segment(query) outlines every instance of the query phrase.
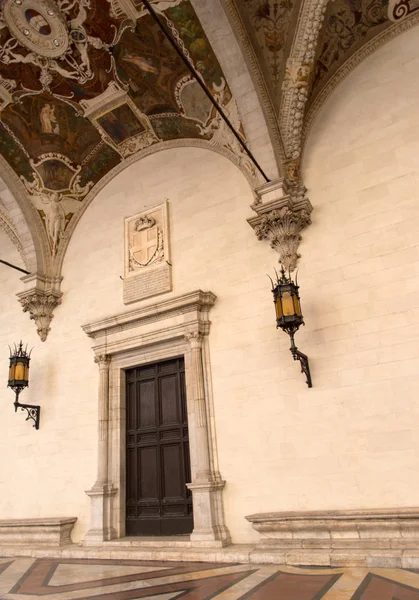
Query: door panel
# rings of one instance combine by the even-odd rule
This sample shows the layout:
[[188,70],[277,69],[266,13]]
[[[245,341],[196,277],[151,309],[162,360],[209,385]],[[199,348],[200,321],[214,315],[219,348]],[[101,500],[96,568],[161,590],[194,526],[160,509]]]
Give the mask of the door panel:
[[183,357],[152,365],[132,369],[126,372],[127,392],[127,476],[126,529],[127,535],[171,535],[191,532],[193,528],[192,496],[185,484],[190,481],[190,466],[184,364]]

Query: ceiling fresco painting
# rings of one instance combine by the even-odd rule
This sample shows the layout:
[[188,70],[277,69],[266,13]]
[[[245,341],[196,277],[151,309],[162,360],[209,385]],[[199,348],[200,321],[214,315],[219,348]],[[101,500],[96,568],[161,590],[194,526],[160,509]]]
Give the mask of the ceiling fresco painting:
[[[377,44],[369,46],[376,48],[418,21],[419,13],[419,0],[221,0],[230,15],[230,19],[242,40],[249,67],[259,85],[259,96],[276,143],[283,174],[291,184],[302,185],[300,164],[305,136],[315,113],[326,98],[328,93],[357,62],[352,58],[370,42],[377,39]],[[398,24],[402,19],[407,21],[399,28]]]
[[320,33],[314,71],[311,85],[310,102],[313,101],[319,91],[345,61],[350,56],[355,52],[365,43],[392,25],[388,12],[388,0],[335,0],[328,4],[322,29]]
[[[205,140],[236,155],[238,161],[252,172],[253,167],[243,155],[242,149],[189,71],[140,0],[3,0],[0,4],[0,151],[23,183],[44,224],[52,255],[56,254],[69,222],[92,187],[114,167],[141,150],[168,140],[183,139]],[[219,64],[189,0],[154,0],[153,6],[207,86],[243,137],[244,133],[236,105]]]
[[293,16],[300,6],[300,0],[234,0],[237,9],[243,17],[247,32],[254,45],[259,61],[274,95],[277,99],[280,94],[282,80],[285,70],[288,46],[292,40],[293,32],[291,26]]

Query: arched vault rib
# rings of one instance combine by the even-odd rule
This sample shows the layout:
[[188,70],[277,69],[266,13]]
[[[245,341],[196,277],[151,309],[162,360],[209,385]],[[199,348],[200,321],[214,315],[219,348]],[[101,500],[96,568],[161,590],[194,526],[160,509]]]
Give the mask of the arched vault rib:
[[0,172],[2,176],[0,180],[0,226],[4,229],[18,249],[26,267],[30,274],[21,278],[25,289],[17,295],[24,312],[29,312],[30,318],[35,321],[41,340],[45,342],[48,332],[53,310],[61,301],[62,294],[59,289],[62,277],[54,277],[53,268],[47,237],[39,215],[32,204],[28,199],[22,183],[3,157],[0,155]]
[[5,228],[9,226],[13,235],[17,238],[18,248],[27,269],[31,273],[39,273],[44,276],[51,267],[46,237],[44,233],[40,219],[32,205],[28,200],[22,184],[14,172],[1,155],[0,157],[0,203],[3,208],[2,220]]
[[293,43],[287,63],[286,75],[284,81],[279,120],[281,132],[283,136],[286,156],[288,177],[293,181],[299,181],[299,168],[301,157],[304,115],[309,93],[309,82],[314,69],[316,49],[328,0],[305,0],[302,4]]
[[237,103],[249,147],[270,179],[276,179],[281,175],[282,148],[273,112],[268,110],[270,106],[263,102],[263,80],[259,73],[259,85],[253,84],[253,78],[257,78],[258,74],[255,61],[252,68],[249,68],[241,48],[236,38],[238,33],[236,22],[234,29],[230,24],[223,4],[229,4],[223,0],[191,0],[192,5],[200,21],[225,75],[229,86]]

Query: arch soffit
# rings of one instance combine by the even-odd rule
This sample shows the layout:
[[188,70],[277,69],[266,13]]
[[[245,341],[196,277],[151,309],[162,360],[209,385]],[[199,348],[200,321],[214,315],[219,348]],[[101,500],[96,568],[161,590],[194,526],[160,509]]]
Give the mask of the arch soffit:
[[253,46],[249,41],[241,17],[232,0],[190,0],[197,14],[226,77],[237,103],[249,145],[262,167],[273,181],[282,175],[284,156],[284,150],[276,116],[267,87],[265,78],[255,54]]
[[347,60],[333,76],[310,107],[305,118],[304,127],[302,137],[302,161],[304,157],[304,153],[309,135],[314,123],[322,108],[341,82],[359,65],[370,56],[382,47],[412,28],[419,25],[419,11],[401,21],[393,24],[391,27],[375,37],[363,46]]
[[47,238],[39,216],[28,199],[19,178],[3,157],[0,155],[0,205],[4,207],[1,216],[1,225],[16,246],[21,255],[27,270],[33,273],[47,274],[50,268],[50,256]]

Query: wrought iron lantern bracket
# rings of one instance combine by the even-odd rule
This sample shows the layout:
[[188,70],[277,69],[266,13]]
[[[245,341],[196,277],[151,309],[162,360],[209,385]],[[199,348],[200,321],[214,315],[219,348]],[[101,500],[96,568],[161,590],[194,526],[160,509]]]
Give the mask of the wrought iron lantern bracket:
[[27,411],[27,416],[25,420],[27,421],[31,419],[34,423],[33,427],[37,430],[39,430],[40,415],[41,407],[38,405],[23,404],[19,403],[19,396],[20,390],[15,390],[16,395],[16,399],[14,403],[15,411],[16,413],[19,407],[23,411]]
[[291,347],[290,350],[292,354],[294,361],[299,360],[301,368],[301,372],[305,374],[308,387],[311,388],[312,384],[309,362],[307,355],[306,355],[300,351],[295,347]]

